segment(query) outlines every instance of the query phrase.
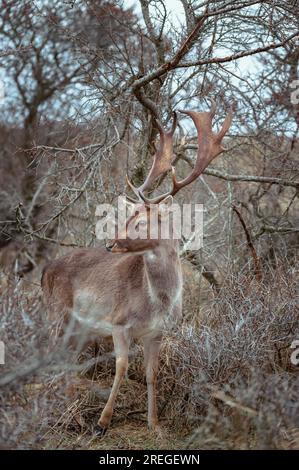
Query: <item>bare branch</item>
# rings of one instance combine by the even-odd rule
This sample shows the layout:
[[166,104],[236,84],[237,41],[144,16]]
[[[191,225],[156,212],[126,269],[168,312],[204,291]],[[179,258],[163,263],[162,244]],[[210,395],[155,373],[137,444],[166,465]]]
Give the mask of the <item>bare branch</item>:
[[218,170],[212,169],[205,169],[204,174],[217,177],[227,181],[244,181],[262,183],[266,183],[275,184],[288,187],[293,187],[299,190],[299,182],[290,181],[279,178],[263,176],[239,175],[231,175],[223,173]]

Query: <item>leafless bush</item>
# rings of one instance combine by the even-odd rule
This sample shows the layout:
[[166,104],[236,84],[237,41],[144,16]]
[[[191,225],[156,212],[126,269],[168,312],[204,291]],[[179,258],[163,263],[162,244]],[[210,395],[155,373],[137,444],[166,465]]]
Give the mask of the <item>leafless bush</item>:
[[77,353],[67,348],[63,336],[53,341],[50,334],[54,327],[46,316],[45,309],[40,298],[40,290],[35,286],[23,285],[23,280],[15,280],[9,283],[1,298],[0,327],[0,336],[5,345],[5,364],[1,366],[0,389],[0,438],[1,446],[5,448],[28,448],[55,447],[58,443],[56,428],[66,421],[71,421],[76,411],[76,398],[72,386],[75,381],[79,390],[77,371],[86,371],[93,363],[84,361],[85,357],[77,364],[76,359]]
[[184,324],[180,334],[168,340],[164,348],[163,358],[171,364],[172,381],[167,373],[162,378],[163,392],[172,391],[172,397],[168,405],[166,414],[176,420],[175,416],[184,416],[185,424],[194,428],[189,444],[210,448],[263,448],[283,446],[283,433],[292,433],[298,426],[298,402],[296,398],[296,389],[298,389],[298,372],[290,360],[292,341],[299,337],[299,328],[296,308],[297,302],[295,269],[279,267],[271,272],[271,278],[259,284],[246,273],[242,275],[228,277],[220,291],[206,308],[201,318],[201,324],[198,329],[189,323]]
[[[296,307],[296,275],[294,267],[281,264],[270,272],[266,280],[258,282],[247,273],[228,276],[218,293],[212,293],[201,309],[199,291],[193,290],[194,296],[185,300],[186,319],[166,336],[162,349],[158,388],[159,392],[160,417],[165,427],[185,435],[185,446],[200,448],[281,448],[298,447],[299,407],[297,398],[298,382],[298,368],[290,363],[291,342],[299,337],[299,328]],[[80,359],[81,365],[76,365],[74,359],[59,343],[54,347],[49,341],[50,326],[40,301],[38,288],[27,290],[19,282],[11,285],[2,298],[1,313],[1,336],[7,346],[6,364],[0,379],[1,391],[0,433],[2,445],[20,448],[88,447],[92,439],[92,426],[103,405],[112,382],[114,363],[109,346],[100,345],[97,368],[93,367],[93,348],[89,348]],[[113,426],[132,420],[143,421],[146,405],[146,387],[143,367],[142,348],[137,344],[133,348],[128,379],[121,391]]]

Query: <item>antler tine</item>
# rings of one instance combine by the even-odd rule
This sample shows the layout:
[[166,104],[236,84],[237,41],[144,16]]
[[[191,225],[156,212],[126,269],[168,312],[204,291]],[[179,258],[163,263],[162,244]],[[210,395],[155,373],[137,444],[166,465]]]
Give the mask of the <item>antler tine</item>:
[[164,174],[172,168],[171,163],[173,159],[173,137],[177,124],[177,115],[174,111],[173,116],[173,121],[172,126],[170,130],[165,130],[162,125],[158,119],[156,119],[156,123],[159,130],[160,136],[160,141],[159,146],[155,153],[152,166],[148,175],[146,179],[142,185],[136,188],[127,177],[127,182],[129,186],[137,197],[139,201],[141,200],[148,203],[155,203],[155,198],[152,200],[144,196],[143,192],[150,187],[153,182],[160,176]]
[[157,127],[159,131],[160,137],[162,138],[164,131],[165,133],[163,126],[158,118],[156,118],[155,121]]
[[216,103],[214,99],[211,99],[211,105],[210,112],[209,112],[211,116],[211,118],[212,120],[215,116],[217,108]]
[[171,130],[169,131],[172,137],[174,135],[177,125],[177,115],[176,111],[173,111],[173,120]]
[[142,199],[139,193],[138,188],[135,187],[130,180],[127,174],[126,175],[126,180],[127,184],[136,196],[137,196],[138,200],[139,201],[136,201],[133,199],[127,196],[126,197],[132,202],[136,202],[134,203],[141,201]]
[[232,122],[233,116],[233,111],[231,107],[225,119],[221,129],[218,133],[217,136],[218,141],[221,143],[222,140],[226,134],[230,127]]
[[161,137],[162,137],[166,134],[173,136],[177,126],[177,115],[176,111],[173,111],[173,120],[172,125],[170,130],[165,130],[163,126],[158,118],[155,118],[155,121],[159,131]]

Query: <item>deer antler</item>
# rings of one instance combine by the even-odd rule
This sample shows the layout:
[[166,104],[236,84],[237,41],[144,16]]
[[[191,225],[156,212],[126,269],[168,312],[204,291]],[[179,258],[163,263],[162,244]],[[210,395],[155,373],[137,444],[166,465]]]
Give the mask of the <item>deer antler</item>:
[[[198,136],[198,148],[196,161],[193,169],[190,174],[181,181],[177,181],[175,173],[175,169],[171,164],[173,160],[173,144],[172,140],[177,124],[177,116],[175,112],[172,127],[170,130],[165,131],[160,122],[156,120],[160,135],[160,142],[158,150],[156,151],[151,169],[144,183],[137,188],[127,179],[128,184],[137,197],[144,202],[148,204],[154,204],[159,203],[169,195],[174,196],[179,190],[193,182],[218,155],[222,153],[225,149],[222,145],[222,141],[230,127],[232,120],[232,111],[230,110],[225,119],[221,129],[217,134],[213,133],[212,128],[212,122],[216,112],[216,106],[213,100],[210,111],[206,112],[200,112],[180,110],[180,112],[186,114],[191,117],[196,127]],[[158,177],[172,169],[172,188],[169,192],[151,199],[146,197],[144,193]]]
[[183,187],[189,184],[202,174],[205,169],[211,162],[215,158],[222,153],[225,149],[221,144],[224,137],[230,127],[232,120],[232,110],[227,115],[220,131],[216,134],[213,133],[212,128],[212,121],[216,112],[216,107],[215,102],[212,102],[212,106],[210,112],[203,112],[187,111],[181,110],[180,112],[189,115],[192,119],[196,127],[198,135],[198,147],[196,163],[191,173],[181,181],[177,182],[174,171],[173,173],[173,188],[171,194],[174,195]]
[[146,179],[142,185],[137,188],[133,185],[127,175],[127,183],[139,200],[146,202],[146,198],[143,193],[147,189],[148,189],[155,180],[160,176],[173,168],[171,164],[174,158],[173,149],[173,137],[177,124],[177,116],[175,111],[173,114],[173,121],[172,126],[170,130],[165,130],[162,125],[158,119],[156,119],[156,124],[159,130],[160,138],[159,146],[155,153],[152,166],[148,175]]
[[230,127],[232,120],[232,111],[230,110],[225,119],[221,129],[217,134],[213,133],[212,128],[212,121],[215,115],[216,109],[215,101],[213,103],[209,112],[200,112],[180,110],[180,112],[186,114],[191,117],[196,127],[198,135],[198,148],[196,161],[193,170],[187,177],[180,181],[177,181],[174,167],[171,167],[172,171],[172,187],[171,191],[152,199],[146,198],[142,192],[144,188],[140,186],[140,196],[143,201],[149,204],[153,204],[161,202],[165,198],[170,195],[174,196],[179,190],[188,185],[201,175],[205,169],[211,162],[214,159],[226,149],[221,145],[223,139]]

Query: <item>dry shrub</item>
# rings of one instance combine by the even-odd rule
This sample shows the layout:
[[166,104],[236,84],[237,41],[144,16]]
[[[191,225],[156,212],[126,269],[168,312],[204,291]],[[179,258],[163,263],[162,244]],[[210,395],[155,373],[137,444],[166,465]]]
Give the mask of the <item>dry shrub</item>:
[[[63,423],[71,421],[76,411],[76,401],[70,392],[72,384],[77,381],[76,369],[81,367],[75,363],[73,351],[66,349],[62,338],[54,343],[51,339],[50,332],[53,327],[47,318],[41,299],[40,289],[34,285],[24,287],[22,280],[13,279],[8,285],[1,297],[0,312],[0,339],[5,343],[5,365],[1,365],[0,388],[0,446],[4,448],[39,448],[56,447],[59,443],[61,436],[57,431]],[[83,363],[81,370],[85,368]]]
[[[262,282],[256,282],[249,273],[228,276],[219,291],[212,293],[201,309],[200,290],[196,289],[192,299],[188,288],[188,314],[180,325],[166,335],[162,348],[158,384],[160,420],[173,436],[184,435],[184,446],[194,448],[298,448],[299,411],[298,394],[298,367],[290,363],[291,344],[299,335],[297,308],[296,270],[284,261],[266,274]],[[49,325],[40,302],[38,289],[24,289],[20,283],[12,283],[2,298],[0,324],[2,333],[1,338],[7,344],[7,361],[0,379],[0,433],[2,446],[17,448],[88,448],[93,445],[92,427],[106,401],[113,378],[114,360],[110,345],[100,344],[97,368],[92,367],[94,350],[91,346],[80,358],[80,366],[75,365],[74,357],[58,343],[54,346],[49,343]],[[133,424],[137,420],[139,424],[146,421],[146,387],[141,346],[137,343],[133,346],[128,377],[121,389],[115,412],[112,427],[122,426],[127,421]]]
[[[297,284],[296,271],[293,266],[284,267],[280,265],[277,269],[270,272],[261,284],[250,278],[250,273],[228,277],[217,295],[211,300],[211,304],[202,315],[199,327],[193,326],[192,322],[184,323],[181,331],[165,343],[163,351],[163,361],[167,367],[163,367],[161,378],[163,393],[171,394],[165,414],[176,424],[178,415],[189,429],[194,428],[188,443],[203,448],[276,448],[287,446],[286,436],[291,436],[299,427],[299,406],[297,395],[299,385],[298,366],[292,365],[290,361],[292,341],[299,338]],[[290,438],[293,446],[299,446],[299,442]],[[194,319],[194,324],[198,324],[198,319]]]

